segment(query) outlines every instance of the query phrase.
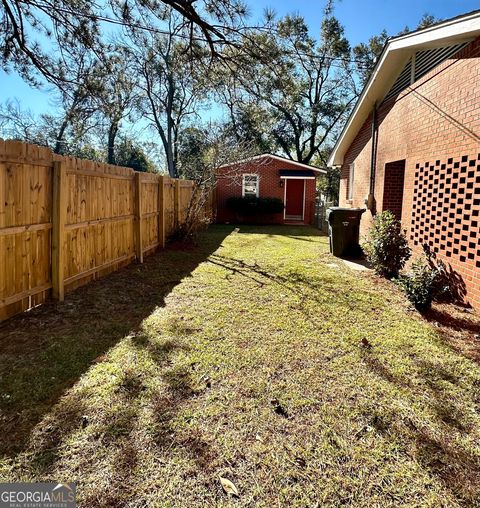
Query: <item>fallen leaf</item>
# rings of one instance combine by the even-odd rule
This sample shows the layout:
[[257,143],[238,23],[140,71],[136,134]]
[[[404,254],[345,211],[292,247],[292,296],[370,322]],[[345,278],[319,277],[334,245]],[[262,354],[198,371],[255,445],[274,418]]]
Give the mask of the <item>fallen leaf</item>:
[[365,338],[364,337],[361,341],[361,346],[365,348],[371,348],[372,346],[369,341]]
[[370,433],[370,432],[374,431],[374,428],[369,425],[366,425],[360,429],[355,435],[358,438],[362,437],[366,434]]
[[222,486],[225,492],[229,495],[238,497],[239,495],[238,489],[236,487],[231,481],[225,478],[220,476],[219,478]]
[[289,416],[287,411],[286,410],[280,403],[277,399],[270,400],[275,412],[275,413],[286,418]]
[[297,456],[296,458],[295,456],[295,461],[298,466],[302,468],[305,468],[306,466],[306,461],[303,457]]

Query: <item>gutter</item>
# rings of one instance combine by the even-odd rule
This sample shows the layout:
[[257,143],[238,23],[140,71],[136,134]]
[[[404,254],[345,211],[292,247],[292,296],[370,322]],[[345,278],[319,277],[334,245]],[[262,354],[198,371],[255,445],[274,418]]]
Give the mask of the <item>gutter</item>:
[[376,161],[378,141],[377,109],[376,102],[373,107],[372,115],[371,138],[372,142],[371,153],[370,178],[369,193],[365,203],[372,214],[375,214],[375,188],[376,166]]

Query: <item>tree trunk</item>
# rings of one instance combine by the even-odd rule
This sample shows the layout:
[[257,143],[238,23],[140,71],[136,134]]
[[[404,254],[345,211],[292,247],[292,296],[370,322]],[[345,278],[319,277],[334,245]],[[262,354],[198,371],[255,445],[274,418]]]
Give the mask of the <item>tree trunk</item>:
[[167,141],[166,152],[168,169],[169,175],[173,178],[178,178],[176,162],[174,155],[173,139],[174,129],[173,112],[173,108],[175,89],[175,85],[174,80],[171,74],[168,77],[168,96],[166,112],[167,118]]
[[64,140],[65,132],[67,128],[70,121],[70,115],[66,115],[60,127],[57,137],[54,149],[54,153],[59,154],[65,153],[64,146]]
[[119,121],[115,119],[111,122],[108,133],[107,161],[110,164],[115,164],[115,142],[116,138],[119,128]]

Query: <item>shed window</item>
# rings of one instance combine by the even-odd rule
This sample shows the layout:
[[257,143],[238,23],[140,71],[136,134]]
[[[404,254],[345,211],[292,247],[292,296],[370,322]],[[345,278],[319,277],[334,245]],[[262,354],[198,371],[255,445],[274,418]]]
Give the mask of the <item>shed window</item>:
[[243,196],[251,196],[258,197],[259,193],[259,179],[258,175],[254,174],[243,174],[242,193]]
[[349,167],[348,184],[347,199],[351,200],[352,199],[353,199],[354,176],[354,164],[350,164]]

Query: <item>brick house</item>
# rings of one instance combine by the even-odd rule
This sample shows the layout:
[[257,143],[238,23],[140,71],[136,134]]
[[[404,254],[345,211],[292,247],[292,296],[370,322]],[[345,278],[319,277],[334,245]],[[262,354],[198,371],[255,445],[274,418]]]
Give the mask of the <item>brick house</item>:
[[316,178],[326,171],[272,154],[263,154],[246,160],[223,166],[217,172],[216,200],[217,204],[217,222],[223,223],[230,222],[237,222],[240,218],[228,207],[227,202],[230,197],[252,196],[261,197],[272,197],[280,199],[284,204],[284,212],[268,216],[243,218],[248,222],[284,224],[312,224],[314,220],[316,192]]
[[480,310],[480,11],[476,11],[406,35],[390,39],[378,60],[374,70],[334,148],[328,164],[341,167],[340,206],[368,207],[362,221],[361,234],[365,234],[375,212],[390,209],[401,221],[416,256],[426,247],[449,266],[452,276],[452,286],[459,296]]

